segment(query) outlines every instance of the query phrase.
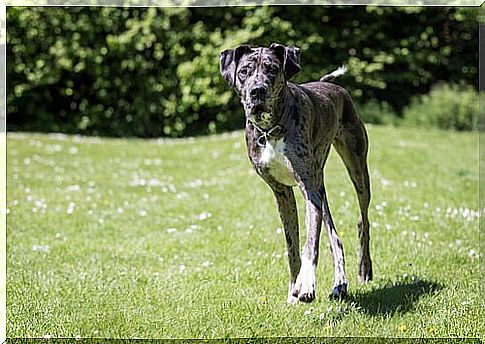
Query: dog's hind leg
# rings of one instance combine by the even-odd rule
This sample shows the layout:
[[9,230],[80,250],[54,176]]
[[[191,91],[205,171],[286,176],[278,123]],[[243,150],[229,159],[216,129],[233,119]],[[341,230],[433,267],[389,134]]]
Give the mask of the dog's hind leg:
[[299,233],[297,207],[293,191],[291,187],[275,183],[269,183],[272,189],[276,199],[279,213],[284,229],[287,247],[289,265],[290,279],[289,283],[287,303],[292,304],[297,302],[298,298],[292,295],[292,293],[301,265],[301,261],[299,251],[300,244],[299,241]]
[[370,237],[369,230],[368,209],[371,197],[369,176],[367,164],[368,139],[364,125],[358,117],[354,109],[352,109],[354,115],[349,122],[343,124],[341,134],[335,138],[333,145],[345,164],[356,191],[360,209],[360,214],[358,222],[358,231],[360,247],[358,265],[358,277],[360,282],[366,282],[372,280],[373,274],[369,246]]

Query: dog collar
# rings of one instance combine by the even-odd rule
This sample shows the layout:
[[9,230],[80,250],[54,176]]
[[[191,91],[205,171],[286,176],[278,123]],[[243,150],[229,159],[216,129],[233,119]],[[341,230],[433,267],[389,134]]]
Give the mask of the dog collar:
[[274,136],[282,129],[280,125],[276,125],[271,128],[267,129],[263,129],[253,122],[253,121],[249,120],[249,121],[261,134],[257,139],[256,141],[257,145],[261,147],[265,147],[266,143],[272,135],[273,136]]

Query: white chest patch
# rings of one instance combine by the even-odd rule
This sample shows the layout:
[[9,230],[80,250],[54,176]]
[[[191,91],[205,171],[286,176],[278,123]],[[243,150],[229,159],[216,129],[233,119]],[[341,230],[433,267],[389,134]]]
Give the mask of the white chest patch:
[[283,184],[288,186],[292,186],[297,185],[295,181],[289,170],[289,163],[288,159],[285,155],[285,144],[282,138],[278,141],[268,140],[264,148],[261,153],[259,161],[260,164],[268,169],[269,174],[279,182]]

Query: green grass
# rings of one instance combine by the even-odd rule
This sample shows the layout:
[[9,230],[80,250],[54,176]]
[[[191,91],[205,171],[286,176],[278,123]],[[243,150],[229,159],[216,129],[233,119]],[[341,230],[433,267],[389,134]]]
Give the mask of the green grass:
[[[270,189],[254,173],[247,158],[242,132],[217,136],[178,140],[122,140],[34,134],[9,134],[7,140],[7,307],[7,337],[76,337],[198,338],[299,336],[479,337],[485,333],[478,267],[478,134],[369,126],[371,147],[369,158],[373,196],[371,207],[371,252],[374,264],[374,281],[365,286],[357,283],[357,201],[345,168],[333,151],[326,166],[326,181],[330,206],[345,249],[350,296],[348,301],[340,302],[328,300],[333,278],[331,259],[324,233],[317,276],[317,299],[311,304],[285,305],[288,275],[284,237]],[[298,192],[301,224],[303,220],[303,204]]]

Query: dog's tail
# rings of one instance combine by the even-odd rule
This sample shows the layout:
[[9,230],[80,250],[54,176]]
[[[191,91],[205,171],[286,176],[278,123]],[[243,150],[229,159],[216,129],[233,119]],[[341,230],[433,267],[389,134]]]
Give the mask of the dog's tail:
[[322,82],[327,82],[331,81],[337,77],[338,77],[346,73],[347,71],[347,67],[344,66],[346,65],[343,65],[331,73],[324,76],[319,80]]

